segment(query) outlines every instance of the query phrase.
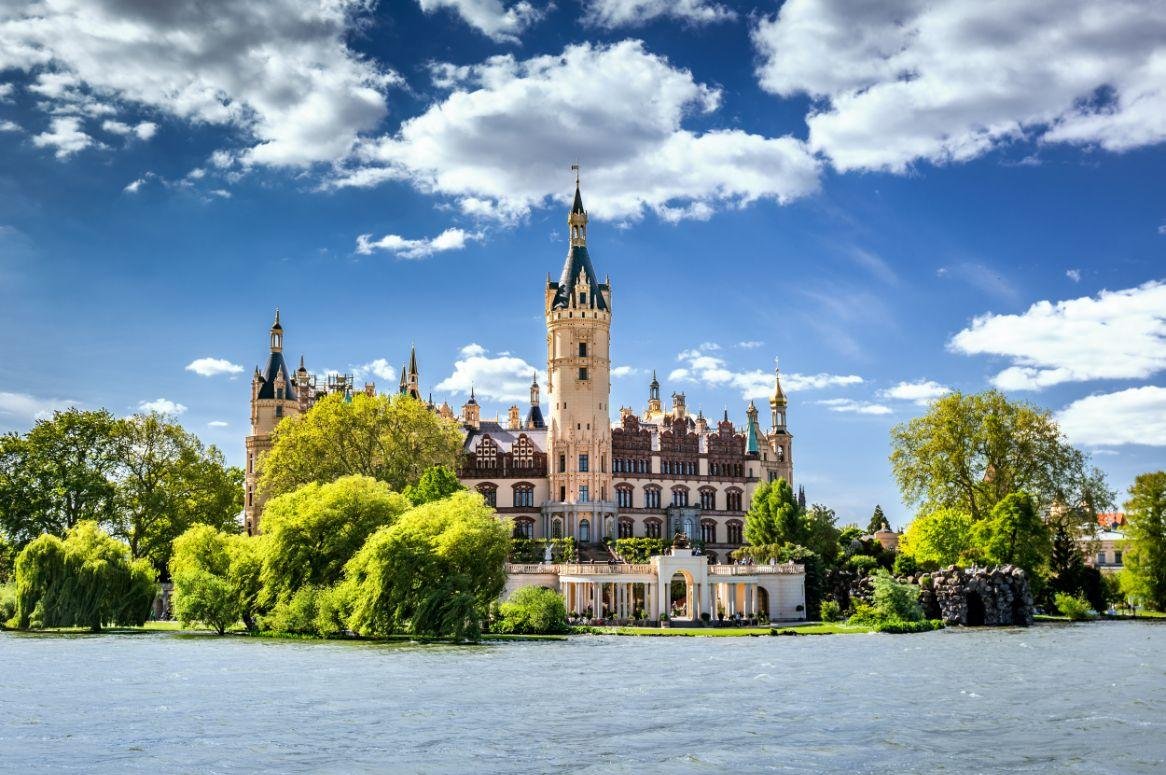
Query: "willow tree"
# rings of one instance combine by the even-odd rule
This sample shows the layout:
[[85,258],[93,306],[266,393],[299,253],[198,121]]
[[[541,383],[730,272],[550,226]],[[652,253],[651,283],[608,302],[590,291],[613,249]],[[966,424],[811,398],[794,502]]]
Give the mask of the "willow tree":
[[228,627],[242,620],[250,626],[259,586],[260,553],[259,546],[265,537],[253,537],[219,531],[209,525],[195,525],[175,539],[169,567],[174,586],[173,610],[176,617],[185,625],[198,622],[208,625],[223,635]]
[[133,559],[127,546],[108,535],[94,521],[82,521],[70,529],[63,540],[51,534],[45,534],[28,544],[16,560],[17,605],[16,624],[20,628],[69,627],[86,627],[95,632],[110,624],[139,626],[146,621],[157,591],[156,574],[150,563],[143,559]]
[[1124,586],[1131,595],[1155,610],[1166,611],[1166,471],[1138,475],[1129,490],[1130,499],[1124,504],[1127,518],[1127,542],[1125,554]]
[[260,458],[260,487],[266,496],[273,497],[311,483],[327,483],[346,475],[360,475],[382,480],[398,493],[418,483],[424,473],[436,465],[455,469],[461,455],[462,439],[456,423],[429,410],[425,404],[407,395],[371,396],[362,393],[351,397],[331,395],[316,403],[312,409],[301,415],[284,419],[272,433],[272,448]]
[[936,401],[925,414],[892,429],[891,465],[905,502],[925,513],[943,508],[958,509],[976,521],[988,516],[996,505],[1013,492],[1025,491],[1031,495],[1039,513],[1059,502],[1080,513],[1082,522],[1092,522],[1097,512],[1106,509],[1114,500],[1099,469],[1089,467],[1087,456],[1067,443],[1050,412],[1025,403],[1010,401],[998,390],[975,394],[952,393]]

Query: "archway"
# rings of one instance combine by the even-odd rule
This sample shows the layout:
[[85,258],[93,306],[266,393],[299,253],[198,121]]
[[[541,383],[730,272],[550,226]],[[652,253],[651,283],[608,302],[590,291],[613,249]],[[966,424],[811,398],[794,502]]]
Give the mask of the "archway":
[[769,604],[769,593],[764,587],[756,586],[756,613],[763,614],[767,617],[772,618],[772,613]]
[[556,517],[552,522],[552,538],[557,539],[562,539],[562,520]]
[[693,619],[693,585],[691,577],[685,572],[678,571],[673,574],[669,584],[668,611],[671,617],[675,619]]
[[581,519],[579,526],[580,543],[590,543],[591,539],[590,532],[590,522],[586,519]]
[[965,625],[970,626],[983,626],[985,623],[986,611],[984,601],[978,592],[972,591],[968,591],[965,596],[966,609],[967,609]]
[[1014,594],[1011,610],[1011,620],[1010,624],[1017,626],[1027,626],[1029,622],[1027,614],[1028,608],[1024,599],[1020,594]]

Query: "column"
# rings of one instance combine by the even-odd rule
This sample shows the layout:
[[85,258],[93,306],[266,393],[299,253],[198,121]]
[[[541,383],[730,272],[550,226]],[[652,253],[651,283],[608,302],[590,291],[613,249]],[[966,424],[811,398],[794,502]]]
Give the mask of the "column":
[[656,620],[659,616],[659,603],[657,589],[658,584],[649,581],[646,586],[646,595],[645,606],[651,619]]
[[602,587],[600,583],[593,581],[591,583],[592,601],[591,605],[593,613],[593,618],[599,617],[602,612]]
[[737,583],[730,583],[727,585],[728,589],[728,596],[727,615],[730,617],[737,612],[736,599]]

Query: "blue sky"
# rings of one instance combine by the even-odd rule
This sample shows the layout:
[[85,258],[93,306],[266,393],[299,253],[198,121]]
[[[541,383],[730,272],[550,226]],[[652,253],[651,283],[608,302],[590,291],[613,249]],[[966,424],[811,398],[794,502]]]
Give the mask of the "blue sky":
[[668,392],[685,391],[691,408],[743,420],[746,401],[767,395],[775,356],[786,375],[797,479],[845,520],[864,521],[877,501],[899,526],[909,519],[889,475],[888,432],[946,390],[996,387],[1057,412],[1066,431],[1124,491],[1136,473],[1166,467],[1166,151],[1166,12],[1160,4],[1064,2],[740,2],[640,0],[457,0],[183,5],[62,1],[0,11],[0,430],[25,430],[39,414],[72,404],[124,413],[160,405],[239,463],[246,429],[249,371],[263,360],[274,306],[282,308],[288,352],[316,371],[351,370],[385,388],[416,342],[425,389],[459,407],[471,381],[490,415],[525,395],[531,369],[545,367],[542,282],[562,267],[572,162],[581,163],[594,263],[614,284],[613,404],[643,408],[653,367]]

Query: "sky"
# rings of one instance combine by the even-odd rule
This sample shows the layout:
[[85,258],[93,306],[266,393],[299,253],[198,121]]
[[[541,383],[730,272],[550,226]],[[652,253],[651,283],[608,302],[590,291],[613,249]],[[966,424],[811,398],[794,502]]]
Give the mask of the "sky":
[[613,283],[612,405],[643,409],[653,368],[666,395],[682,390],[690,408],[743,421],[749,399],[765,406],[777,362],[789,395],[796,482],[845,521],[865,523],[877,502],[898,527],[910,520],[889,472],[889,431],[947,392],[996,389],[1054,412],[1069,440],[1089,452],[1121,496],[1137,474],[1166,465],[1166,2],[1133,0],[715,2],[711,0],[284,0],[166,4],[143,0],[0,1],[0,431],[26,431],[36,419],[64,407],[166,411],[239,464],[247,429],[250,373],[264,361],[274,308],[281,309],[286,353],[319,374],[342,370],[391,390],[412,343],[417,347],[423,390],[459,408],[473,384],[485,417],[525,403],[531,373],[545,371],[543,282],[562,268],[574,163],[580,164],[592,262]]

